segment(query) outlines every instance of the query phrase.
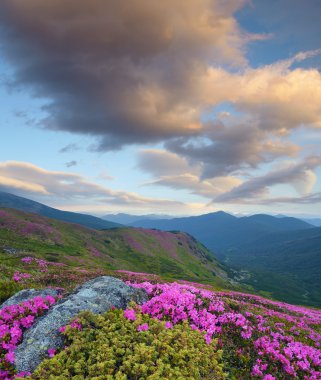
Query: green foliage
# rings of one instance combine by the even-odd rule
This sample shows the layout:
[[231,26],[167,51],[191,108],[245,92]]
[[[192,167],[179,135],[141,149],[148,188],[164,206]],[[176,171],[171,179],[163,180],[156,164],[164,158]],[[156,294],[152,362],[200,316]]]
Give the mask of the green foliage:
[[[206,345],[201,332],[192,330],[186,323],[167,329],[164,322],[160,322],[136,311],[137,319],[133,322],[123,318],[123,311],[117,309],[102,315],[97,315],[87,312],[81,313],[78,319],[83,327],[81,331],[68,327],[65,333],[68,347],[51,359],[45,360],[36,370],[30,378],[34,380],[47,379],[58,379],[62,380],[73,379],[97,379],[138,380],[179,379],[183,380],[202,379],[226,379],[221,362],[222,352],[216,349],[216,341]],[[147,322],[149,327],[147,331],[137,331],[138,326]]]
[[11,280],[0,280],[0,304],[4,302],[13,295],[19,291],[22,290],[22,286],[16,283],[15,281]]

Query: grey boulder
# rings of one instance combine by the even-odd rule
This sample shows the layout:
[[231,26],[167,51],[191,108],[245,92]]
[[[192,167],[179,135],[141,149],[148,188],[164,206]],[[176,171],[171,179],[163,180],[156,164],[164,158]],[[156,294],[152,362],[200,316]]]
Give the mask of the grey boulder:
[[94,313],[103,313],[113,307],[125,309],[131,300],[139,304],[148,300],[146,290],[136,289],[113,277],[103,276],[94,279],[77,288],[76,291],[60,301],[49,310],[44,316],[40,317],[30,329],[25,332],[22,343],[17,348],[15,352],[15,365],[18,372],[23,371],[32,372],[41,362],[47,355],[48,348],[58,349],[63,347],[63,338],[57,329],[68,324],[72,318],[76,316],[80,311],[88,310]]

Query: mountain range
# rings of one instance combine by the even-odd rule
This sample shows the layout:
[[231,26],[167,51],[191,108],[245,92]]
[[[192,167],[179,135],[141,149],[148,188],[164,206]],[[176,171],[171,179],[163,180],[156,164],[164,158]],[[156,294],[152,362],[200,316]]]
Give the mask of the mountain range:
[[[206,273],[200,270],[199,263],[192,260],[188,249],[184,251],[188,258],[186,262],[178,263],[176,256],[172,256],[168,265],[168,250],[172,245],[171,241],[181,235],[190,236],[186,247],[193,247],[192,240],[196,239],[206,252],[207,261],[211,259],[235,280],[259,292],[275,298],[294,303],[321,306],[321,228],[301,219],[279,215],[275,216],[260,214],[249,216],[234,216],[222,211],[198,216],[167,219],[159,219],[159,215],[151,215],[149,219],[143,216],[115,215],[114,221],[108,221],[88,215],[66,212],[54,209],[33,201],[6,193],[0,193],[0,206],[11,207],[53,218],[50,223],[55,219],[76,223],[93,229],[90,235],[87,229],[81,230],[86,239],[79,232],[79,226],[66,224],[59,226],[60,231],[73,229],[71,241],[79,241],[82,247],[87,247],[86,242],[95,241],[94,236],[114,236],[114,245],[109,247],[104,239],[99,244],[98,251],[112,248],[114,258],[107,257],[106,261],[112,266],[115,261],[118,268],[126,267],[130,270],[139,270],[153,272],[176,273],[181,277],[193,279],[202,278],[209,278],[211,270],[216,273],[217,269],[209,269]],[[160,243],[154,241],[162,236],[162,259],[155,259],[153,254]],[[78,245],[73,243],[66,251],[62,250],[60,255],[84,251]],[[3,241],[3,246],[7,238],[12,242],[20,240],[11,231]],[[104,265],[101,258],[95,258],[96,265]],[[127,227],[117,224],[115,220],[122,221]],[[133,243],[136,248],[136,254],[132,255]],[[34,252],[39,251],[40,247],[32,247]],[[52,251],[47,245],[44,253]],[[177,240],[174,245],[181,245]],[[63,247],[70,246],[64,242]],[[131,235],[135,235],[132,241]]]
[[255,239],[262,237],[268,234],[286,231],[293,231],[314,228],[311,224],[292,217],[275,217],[268,215],[260,214],[242,217],[236,217],[223,211],[197,216],[159,220],[151,219],[140,220],[130,224],[135,227],[156,228],[163,230],[177,230],[187,232],[193,235],[210,249],[217,253],[223,253],[227,250],[232,249],[242,244],[248,243]]
[[113,222],[118,223],[125,225],[129,225],[132,223],[138,222],[142,220],[149,219],[153,220],[162,219],[170,219],[174,217],[167,215],[152,214],[142,215],[134,215],[123,213],[119,213],[117,214],[109,214],[102,216],[102,219]]
[[252,286],[258,291],[264,291],[270,296],[285,300],[289,302],[321,306],[321,228],[296,218],[283,216],[273,216],[261,214],[244,217],[236,217],[223,212],[218,212],[210,214],[187,218],[177,218],[169,220],[145,220],[133,223],[132,225],[148,228],[158,228],[162,230],[178,230],[190,233],[209,248],[220,259],[228,266],[243,271],[242,282]]
[[121,227],[119,223],[112,222],[90,215],[72,212],[59,210],[34,201],[29,199],[5,192],[0,192],[0,207],[12,208],[28,212],[34,213],[51,218],[71,223],[76,223],[90,228],[99,229],[108,229],[117,227]]
[[301,219],[308,223],[318,227],[321,227],[321,218],[305,218]]

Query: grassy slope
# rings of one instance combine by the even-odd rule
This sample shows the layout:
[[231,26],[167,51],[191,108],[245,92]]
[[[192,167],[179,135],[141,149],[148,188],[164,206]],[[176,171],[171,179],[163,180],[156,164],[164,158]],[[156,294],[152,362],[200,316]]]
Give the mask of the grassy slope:
[[[173,233],[135,228],[123,228],[99,231],[43,217],[35,214],[9,209],[0,209],[0,260],[2,267],[13,267],[18,265],[19,257],[32,255],[53,262],[61,262],[73,267],[80,267],[97,270],[111,270],[122,269],[160,274],[165,279],[175,278],[208,283],[221,288],[231,288],[231,284],[226,279],[226,274],[223,267],[206,248],[190,236],[183,233]],[[7,252],[13,249],[17,251],[14,255]]]

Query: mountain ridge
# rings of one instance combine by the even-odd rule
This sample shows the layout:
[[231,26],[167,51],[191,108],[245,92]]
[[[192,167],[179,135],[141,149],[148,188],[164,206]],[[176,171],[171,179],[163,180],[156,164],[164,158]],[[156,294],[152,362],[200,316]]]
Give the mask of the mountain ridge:
[[178,277],[187,280],[203,280],[226,286],[231,285],[224,265],[205,247],[195,239],[187,234],[157,231],[149,229],[127,227],[104,230],[94,230],[75,224],[65,222],[18,210],[4,208],[0,210],[0,252],[4,255],[16,254],[30,255],[50,261],[58,261],[70,265],[79,265],[89,268],[117,270],[119,269],[132,270]]
[[60,210],[29,199],[22,197],[9,193],[0,191],[0,207],[6,207],[28,212],[32,212],[40,215],[50,217],[59,220],[72,223],[76,223],[90,228],[99,229],[106,229],[120,227],[121,225],[117,223],[107,221],[97,217],[90,215],[66,211]]
[[203,243],[210,249],[218,253],[236,246],[239,244],[250,241],[255,237],[262,236],[266,234],[271,233],[289,230],[296,230],[313,228],[313,226],[297,218],[289,217],[279,218],[263,214],[258,214],[250,216],[237,217],[222,211],[197,216],[185,217],[166,220],[142,220],[137,222],[131,223],[131,226],[149,228],[157,228],[163,230],[178,230],[190,233]]

